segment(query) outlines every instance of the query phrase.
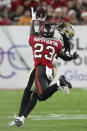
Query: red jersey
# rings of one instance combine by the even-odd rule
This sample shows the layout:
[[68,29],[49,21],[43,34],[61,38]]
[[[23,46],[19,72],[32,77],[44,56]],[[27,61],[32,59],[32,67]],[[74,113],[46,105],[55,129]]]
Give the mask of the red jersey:
[[34,63],[35,67],[39,65],[39,64],[42,65],[48,66],[48,67],[53,69],[52,60],[53,62],[54,55],[58,53],[58,50],[59,52],[62,48],[62,43],[60,43],[60,42],[50,38],[46,38],[39,36],[31,36],[29,39],[29,43],[32,47],[33,55],[34,59]]

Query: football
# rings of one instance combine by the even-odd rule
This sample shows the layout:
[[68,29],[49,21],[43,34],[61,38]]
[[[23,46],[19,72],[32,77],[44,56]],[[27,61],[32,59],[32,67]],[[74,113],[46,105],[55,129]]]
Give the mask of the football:
[[45,7],[38,7],[36,10],[36,16],[40,18],[44,18],[47,14],[47,11]]

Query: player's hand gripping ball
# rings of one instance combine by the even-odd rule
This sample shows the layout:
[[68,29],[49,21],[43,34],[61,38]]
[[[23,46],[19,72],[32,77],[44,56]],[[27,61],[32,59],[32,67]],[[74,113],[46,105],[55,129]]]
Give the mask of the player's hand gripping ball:
[[42,18],[46,17],[47,13],[47,11],[45,7],[38,7],[36,10],[36,15],[38,18]]

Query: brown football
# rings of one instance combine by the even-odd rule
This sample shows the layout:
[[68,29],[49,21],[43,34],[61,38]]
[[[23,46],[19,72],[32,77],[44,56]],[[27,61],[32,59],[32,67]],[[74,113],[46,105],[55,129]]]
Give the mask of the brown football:
[[40,18],[44,18],[47,14],[47,11],[45,7],[38,7],[36,10],[36,16]]

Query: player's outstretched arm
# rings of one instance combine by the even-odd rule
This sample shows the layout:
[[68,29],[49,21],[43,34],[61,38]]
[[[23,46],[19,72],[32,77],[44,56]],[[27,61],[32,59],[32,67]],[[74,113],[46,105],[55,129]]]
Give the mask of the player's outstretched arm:
[[35,32],[34,21],[32,21],[30,28],[30,37],[35,34]]
[[78,52],[74,52],[73,55],[68,55],[64,52],[62,50],[61,53],[60,51],[56,57],[57,59],[59,57],[65,61],[70,61],[74,59],[76,59],[80,56],[76,53]]
[[[30,29],[30,36],[34,35],[35,33],[35,31],[34,22],[37,21],[39,22],[39,27],[38,32],[39,32],[41,28],[44,24],[45,20],[47,16],[46,9],[38,7],[36,11],[37,12],[34,12],[34,8],[32,7],[31,6],[32,17],[32,21]],[[39,15],[39,16],[38,17],[38,15]],[[41,18],[41,16],[42,16],[42,17]]]
[[30,37],[35,34],[35,31],[34,22],[36,19],[36,11],[35,13],[33,7],[31,7],[32,16],[32,20],[30,28]]

